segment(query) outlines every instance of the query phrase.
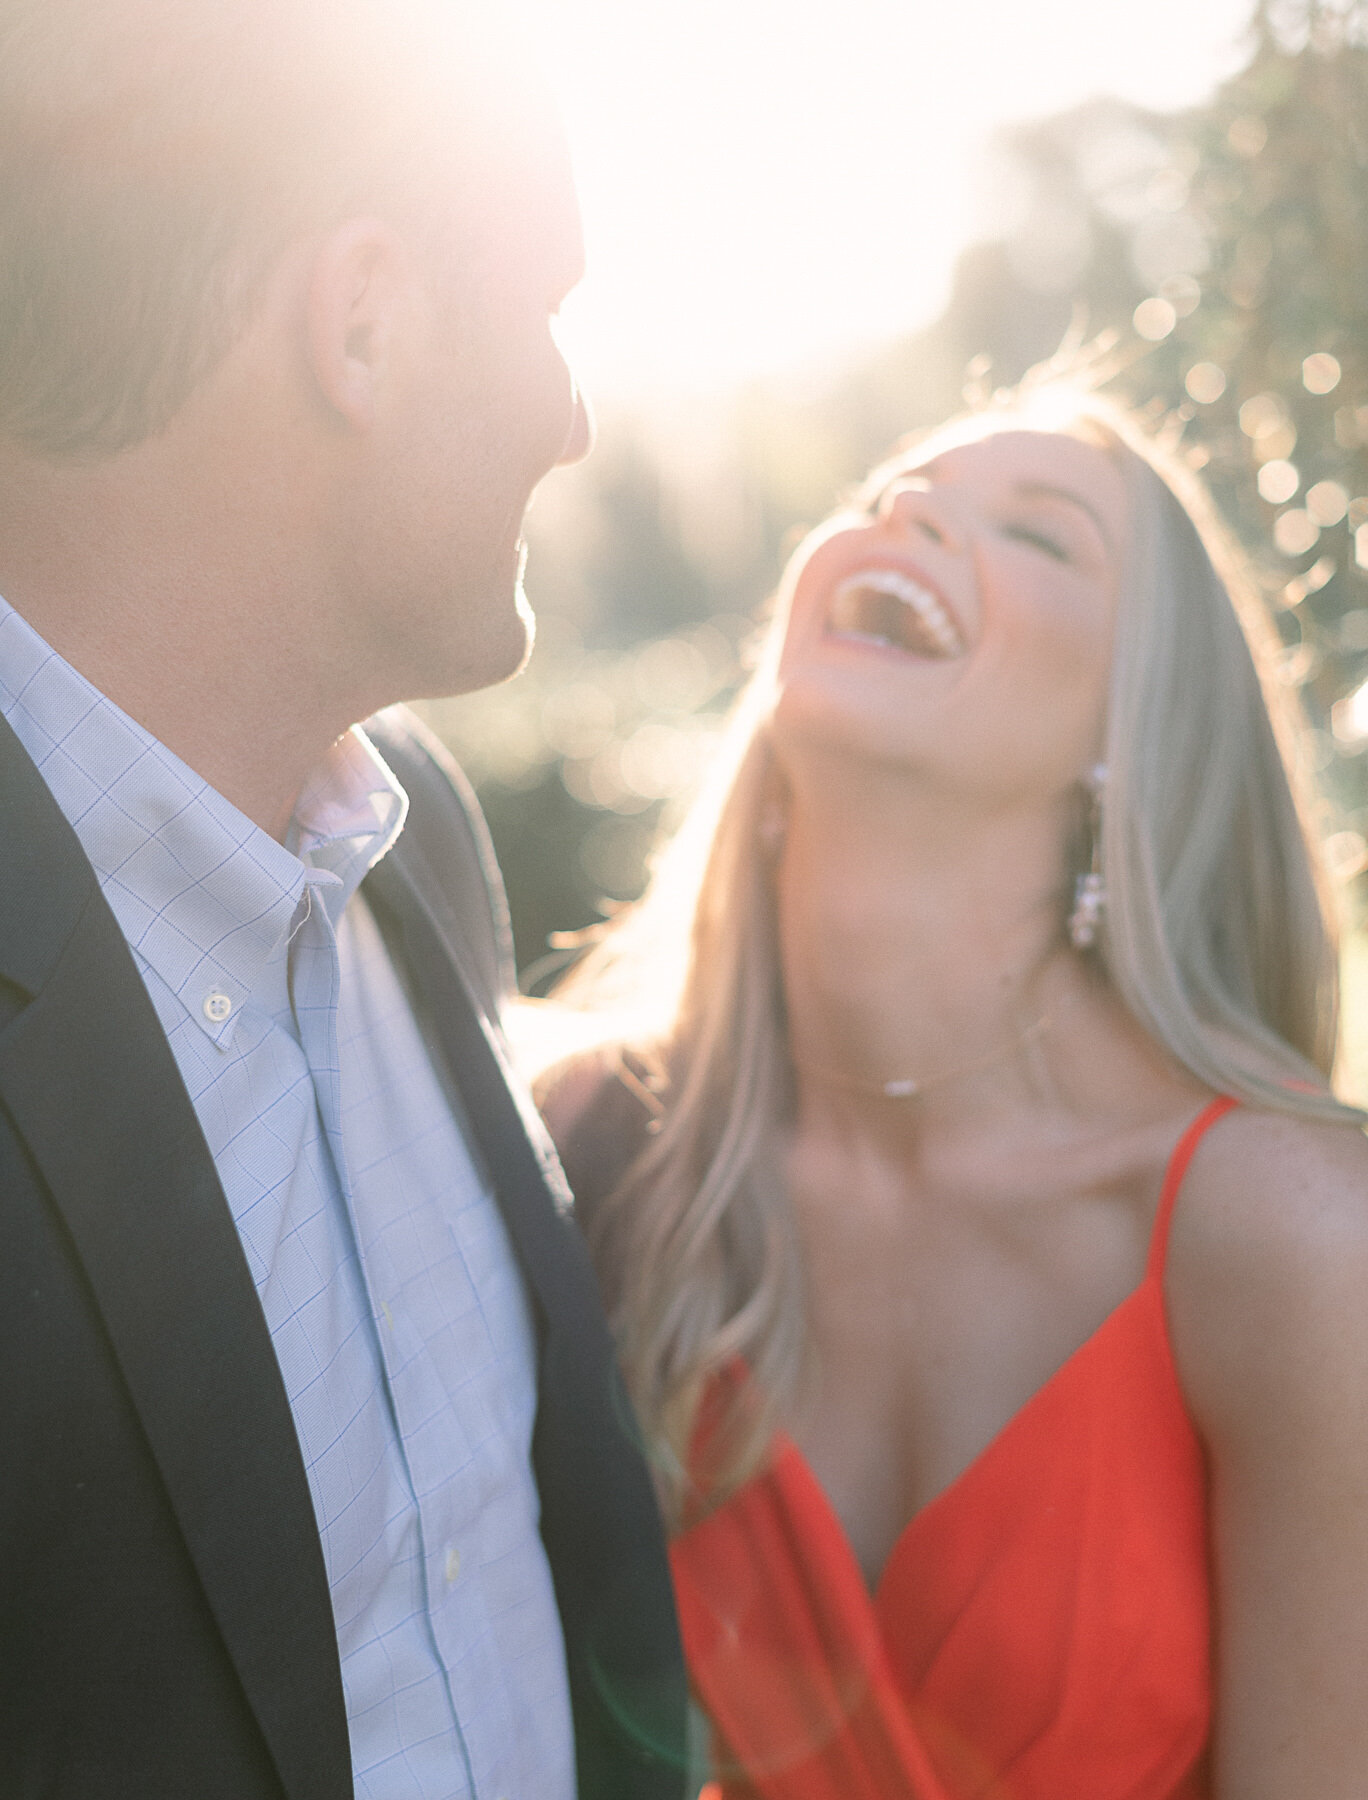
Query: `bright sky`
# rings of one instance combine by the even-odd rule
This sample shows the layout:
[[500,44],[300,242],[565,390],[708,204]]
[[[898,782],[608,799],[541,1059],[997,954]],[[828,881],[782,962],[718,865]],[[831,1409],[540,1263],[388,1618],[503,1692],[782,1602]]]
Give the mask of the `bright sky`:
[[568,339],[588,386],[609,402],[719,389],[750,375],[828,362],[929,321],[945,299],[953,256],[989,222],[994,197],[984,191],[982,145],[997,124],[1047,115],[1103,92],[1165,110],[1197,102],[1236,65],[1249,0],[889,0],[529,0],[545,63],[561,95],[579,173],[591,273],[565,314]]

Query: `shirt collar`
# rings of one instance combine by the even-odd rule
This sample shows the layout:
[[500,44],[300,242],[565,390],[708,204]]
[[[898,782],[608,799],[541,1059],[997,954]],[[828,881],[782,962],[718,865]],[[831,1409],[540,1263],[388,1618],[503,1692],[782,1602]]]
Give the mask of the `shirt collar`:
[[406,794],[362,730],[354,726],[334,745],[302,789],[286,839],[287,845],[317,877],[317,884],[334,924],[362,879],[389,850],[402,829],[408,805]]
[[224,1050],[230,1046],[240,1013],[291,929],[306,886],[334,925],[365,874],[384,856],[402,830],[408,797],[358,726],[336,741],[302,790],[284,845],[263,831],[61,658],[6,602],[0,598],[0,709],[38,768],[79,839],[131,948],[178,995],[190,1019]]

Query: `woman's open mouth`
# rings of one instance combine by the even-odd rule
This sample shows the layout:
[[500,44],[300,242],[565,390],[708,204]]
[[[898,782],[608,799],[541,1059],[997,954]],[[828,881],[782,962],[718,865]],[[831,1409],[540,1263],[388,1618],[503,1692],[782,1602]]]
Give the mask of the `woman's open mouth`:
[[954,622],[937,595],[903,571],[882,567],[861,570],[843,580],[833,594],[827,625],[828,635],[929,658],[948,659],[962,655],[966,647]]

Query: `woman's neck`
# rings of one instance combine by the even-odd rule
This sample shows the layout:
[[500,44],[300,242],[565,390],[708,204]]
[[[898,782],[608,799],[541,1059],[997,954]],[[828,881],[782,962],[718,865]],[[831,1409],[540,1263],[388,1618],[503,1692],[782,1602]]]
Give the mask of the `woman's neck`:
[[1034,1106],[1058,1096],[1061,1030],[1077,1031],[1081,1010],[1116,1011],[1094,976],[1064,944],[1061,927],[1067,818],[1065,803],[983,807],[892,786],[863,783],[793,796],[778,877],[780,945],[790,1036],[802,1112],[897,1135],[955,1123],[972,1108]]

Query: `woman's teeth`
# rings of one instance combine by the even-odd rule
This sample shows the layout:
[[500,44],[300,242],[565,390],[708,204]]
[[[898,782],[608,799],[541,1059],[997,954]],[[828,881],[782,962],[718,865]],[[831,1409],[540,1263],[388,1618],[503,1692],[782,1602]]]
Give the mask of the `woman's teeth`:
[[833,597],[828,627],[835,636],[896,648],[921,656],[951,658],[962,654],[965,647],[956,626],[937,596],[911,577],[891,568],[858,571],[840,584]]

